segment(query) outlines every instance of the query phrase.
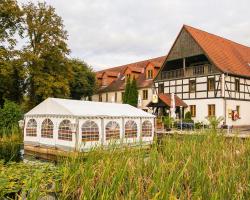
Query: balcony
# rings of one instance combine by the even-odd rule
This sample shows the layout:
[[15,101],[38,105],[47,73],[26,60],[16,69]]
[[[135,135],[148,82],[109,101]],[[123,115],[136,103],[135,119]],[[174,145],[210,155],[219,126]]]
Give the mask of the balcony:
[[184,68],[181,68],[176,70],[166,71],[162,71],[161,74],[161,79],[173,79],[177,78],[190,77],[203,75],[207,75],[215,73],[216,71],[214,67],[211,65],[207,64],[205,65],[199,65],[191,67]]

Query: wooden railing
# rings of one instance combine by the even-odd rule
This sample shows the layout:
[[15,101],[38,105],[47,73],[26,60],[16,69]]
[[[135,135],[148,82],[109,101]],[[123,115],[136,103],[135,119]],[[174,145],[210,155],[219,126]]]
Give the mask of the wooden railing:
[[216,72],[213,66],[211,65],[197,65],[199,66],[188,67],[184,69],[185,68],[176,69],[178,70],[162,71],[161,74],[161,78],[164,79],[171,79],[176,78],[189,77],[201,75],[205,75],[214,73]]

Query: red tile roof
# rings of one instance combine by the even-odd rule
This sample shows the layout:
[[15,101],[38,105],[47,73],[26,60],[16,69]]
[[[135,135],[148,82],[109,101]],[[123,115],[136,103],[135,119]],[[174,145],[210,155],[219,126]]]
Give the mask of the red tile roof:
[[153,81],[151,78],[150,80],[146,79],[146,77],[145,73],[141,73],[143,72],[143,69],[145,69],[149,62],[157,63],[159,64],[161,63],[162,64],[166,57],[165,56],[161,56],[161,57],[154,58],[146,60],[133,63],[116,67],[96,72],[96,74],[100,73],[100,72],[117,70],[121,73],[121,76],[120,76],[110,84],[106,87],[102,88],[98,91],[99,93],[106,92],[117,91],[126,89],[125,88],[125,81],[124,74],[125,70],[129,67],[133,71],[140,72],[140,73],[137,79],[137,84],[138,88],[152,87]]
[[[171,94],[164,94],[162,93],[158,95],[159,99],[163,102],[170,107],[171,105]],[[184,107],[188,107],[188,105],[181,99],[176,95],[175,96],[175,104],[178,108],[180,106]]]
[[250,65],[249,67],[250,59],[250,47],[245,46],[229,40],[206,32],[186,25],[182,26],[188,31],[193,38],[200,46],[210,59],[217,67],[217,68],[226,73],[250,77]]

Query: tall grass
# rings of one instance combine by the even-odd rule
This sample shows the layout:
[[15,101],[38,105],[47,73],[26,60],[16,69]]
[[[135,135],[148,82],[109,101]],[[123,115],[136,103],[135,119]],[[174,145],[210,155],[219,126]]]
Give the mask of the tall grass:
[[[237,138],[228,139],[214,134],[206,134],[198,136],[179,136],[177,135],[165,137],[159,145],[156,141],[148,151],[142,148],[111,149],[107,150],[97,149],[85,154],[77,153],[70,157],[61,159],[58,164],[52,171],[50,167],[44,167],[32,168],[33,172],[22,176],[23,180],[22,191],[30,191],[26,194],[29,199],[35,199],[51,192],[60,199],[171,199],[250,199],[250,141]],[[8,164],[2,167],[2,171],[9,171]],[[0,177],[6,175],[4,172],[0,172]],[[30,166],[24,166],[20,164],[24,167],[30,168]],[[18,179],[17,175],[14,180]],[[12,163],[11,167],[15,167]]]
[[0,127],[0,142],[23,142],[23,136],[22,132],[19,127],[15,126],[10,127],[12,128],[8,128]]
[[14,126],[11,129],[3,128],[0,129],[0,160],[4,160],[4,162],[15,161],[21,161],[21,151],[23,140],[23,136],[21,131],[18,127]]

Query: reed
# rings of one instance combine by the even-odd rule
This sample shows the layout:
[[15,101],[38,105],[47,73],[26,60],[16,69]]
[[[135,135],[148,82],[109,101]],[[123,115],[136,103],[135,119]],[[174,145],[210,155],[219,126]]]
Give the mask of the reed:
[[[205,133],[198,136],[180,136],[176,135],[163,138],[160,143],[155,142],[150,149],[140,148],[113,148],[106,150],[100,148],[92,151],[87,154],[77,153],[68,158],[62,158],[56,166],[48,167],[46,163],[44,167],[32,168],[32,173],[23,173],[22,191],[30,191],[25,193],[29,199],[36,199],[45,195],[53,195],[60,199],[151,199],[250,199],[250,141],[237,138],[226,139],[225,137],[212,133]],[[15,163],[11,165],[13,175],[15,172],[14,168],[18,169],[19,164],[26,168],[30,168],[30,166]],[[9,171],[9,166],[2,164],[2,168],[0,172],[0,176],[5,173],[1,171]],[[20,176],[15,176],[15,180],[20,179]],[[19,192],[20,197],[23,192]]]

